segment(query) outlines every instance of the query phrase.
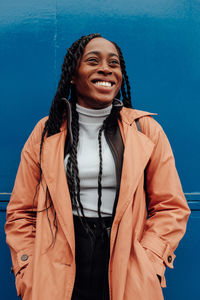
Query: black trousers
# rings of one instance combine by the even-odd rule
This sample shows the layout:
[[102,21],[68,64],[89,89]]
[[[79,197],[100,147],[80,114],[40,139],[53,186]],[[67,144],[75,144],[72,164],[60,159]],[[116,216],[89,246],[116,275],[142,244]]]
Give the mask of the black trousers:
[[110,238],[109,233],[109,229],[111,226],[111,217],[107,217],[103,218],[107,229],[102,230],[99,222],[99,218],[86,218],[88,224],[93,233],[93,238],[91,238],[85,230],[78,216],[74,216],[75,237],[76,255],[76,275],[74,288],[71,300],[109,300],[108,272],[109,254]]

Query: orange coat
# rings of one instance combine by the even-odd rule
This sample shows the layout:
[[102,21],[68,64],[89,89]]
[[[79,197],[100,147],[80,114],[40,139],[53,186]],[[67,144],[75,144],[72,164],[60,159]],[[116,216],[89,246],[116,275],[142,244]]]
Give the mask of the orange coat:
[[[190,212],[182,190],[175,166],[173,154],[168,141],[160,125],[148,113],[130,109],[123,108],[121,112],[122,120],[119,124],[125,147],[120,190],[116,212],[111,232],[110,249],[109,274],[110,300],[159,300],[163,299],[162,289],[165,285],[164,271],[166,266],[173,268],[174,251],[185,232],[187,220]],[[66,136],[66,124],[62,125],[61,132],[45,139],[42,152],[41,166],[43,171],[42,176],[42,182],[38,188],[37,194],[33,203],[36,188],[39,178],[39,150],[42,130],[46,119],[42,119],[36,126],[23,148],[21,159],[12,195],[7,208],[7,219],[6,226],[7,242],[10,247],[16,281],[17,294],[22,296],[23,300],[67,300],[71,299],[75,276],[75,244],[72,209],[64,166],[64,147]],[[45,194],[47,185],[54,205],[48,211],[48,217],[52,224],[52,231],[55,232],[53,207],[56,212],[58,229],[55,243],[50,247],[52,236],[45,208]],[[135,118],[140,118],[142,133],[138,131],[134,122]],[[161,286],[156,274],[160,275],[162,279]],[[146,187],[144,192],[144,168]],[[148,219],[146,207],[148,201],[148,208]],[[34,213],[36,209],[41,212]]]

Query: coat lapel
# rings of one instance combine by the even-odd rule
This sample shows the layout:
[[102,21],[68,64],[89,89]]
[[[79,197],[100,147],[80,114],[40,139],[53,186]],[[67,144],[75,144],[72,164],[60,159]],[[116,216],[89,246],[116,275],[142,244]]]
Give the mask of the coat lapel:
[[[116,219],[120,219],[124,211],[132,197],[138,185],[140,179],[142,175],[153,150],[154,146],[153,142],[150,141],[146,136],[139,133],[132,127],[130,126],[127,131],[125,138],[125,148],[124,157],[121,180],[120,191],[117,209],[116,214]],[[126,197],[123,196],[126,195]]]
[[152,152],[154,148],[154,144],[146,135],[141,133],[132,125],[133,121],[132,119],[132,123],[124,122],[123,123],[123,119],[121,124],[120,122],[120,128],[123,138],[125,147],[123,164],[119,196],[113,225],[113,229],[111,235],[111,252],[113,247],[117,231],[118,225],[125,211],[129,204],[133,199],[133,197],[145,168],[151,156]]
[[75,246],[74,237],[73,220],[72,209],[69,190],[68,188],[65,170],[64,165],[64,149],[66,134],[66,130],[61,131],[61,132],[49,137],[45,141],[43,146],[42,157],[42,168],[43,172],[56,212],[58,218],[64,233],[66,237],[71,248],[73,255],[75,252]]

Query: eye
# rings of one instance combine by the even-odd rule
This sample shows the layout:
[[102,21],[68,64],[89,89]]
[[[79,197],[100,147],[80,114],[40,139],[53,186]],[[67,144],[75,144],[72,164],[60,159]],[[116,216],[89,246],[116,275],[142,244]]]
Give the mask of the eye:
[[89,62],[93,64],[97,64],[98,62],[98,58],[94,57],[91,57],[87,59],[87,62]]
[[109,64],[112,65],[120,65],[120,62],[118,60],[114,59],[113,59],[109,61]]

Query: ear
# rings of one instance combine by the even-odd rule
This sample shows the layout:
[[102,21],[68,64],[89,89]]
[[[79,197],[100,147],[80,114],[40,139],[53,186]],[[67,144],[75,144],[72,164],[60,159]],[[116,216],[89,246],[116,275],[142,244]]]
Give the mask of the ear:
[[75,84],[75,77],[76,76],[72,75],[70,83],[73,84]]

